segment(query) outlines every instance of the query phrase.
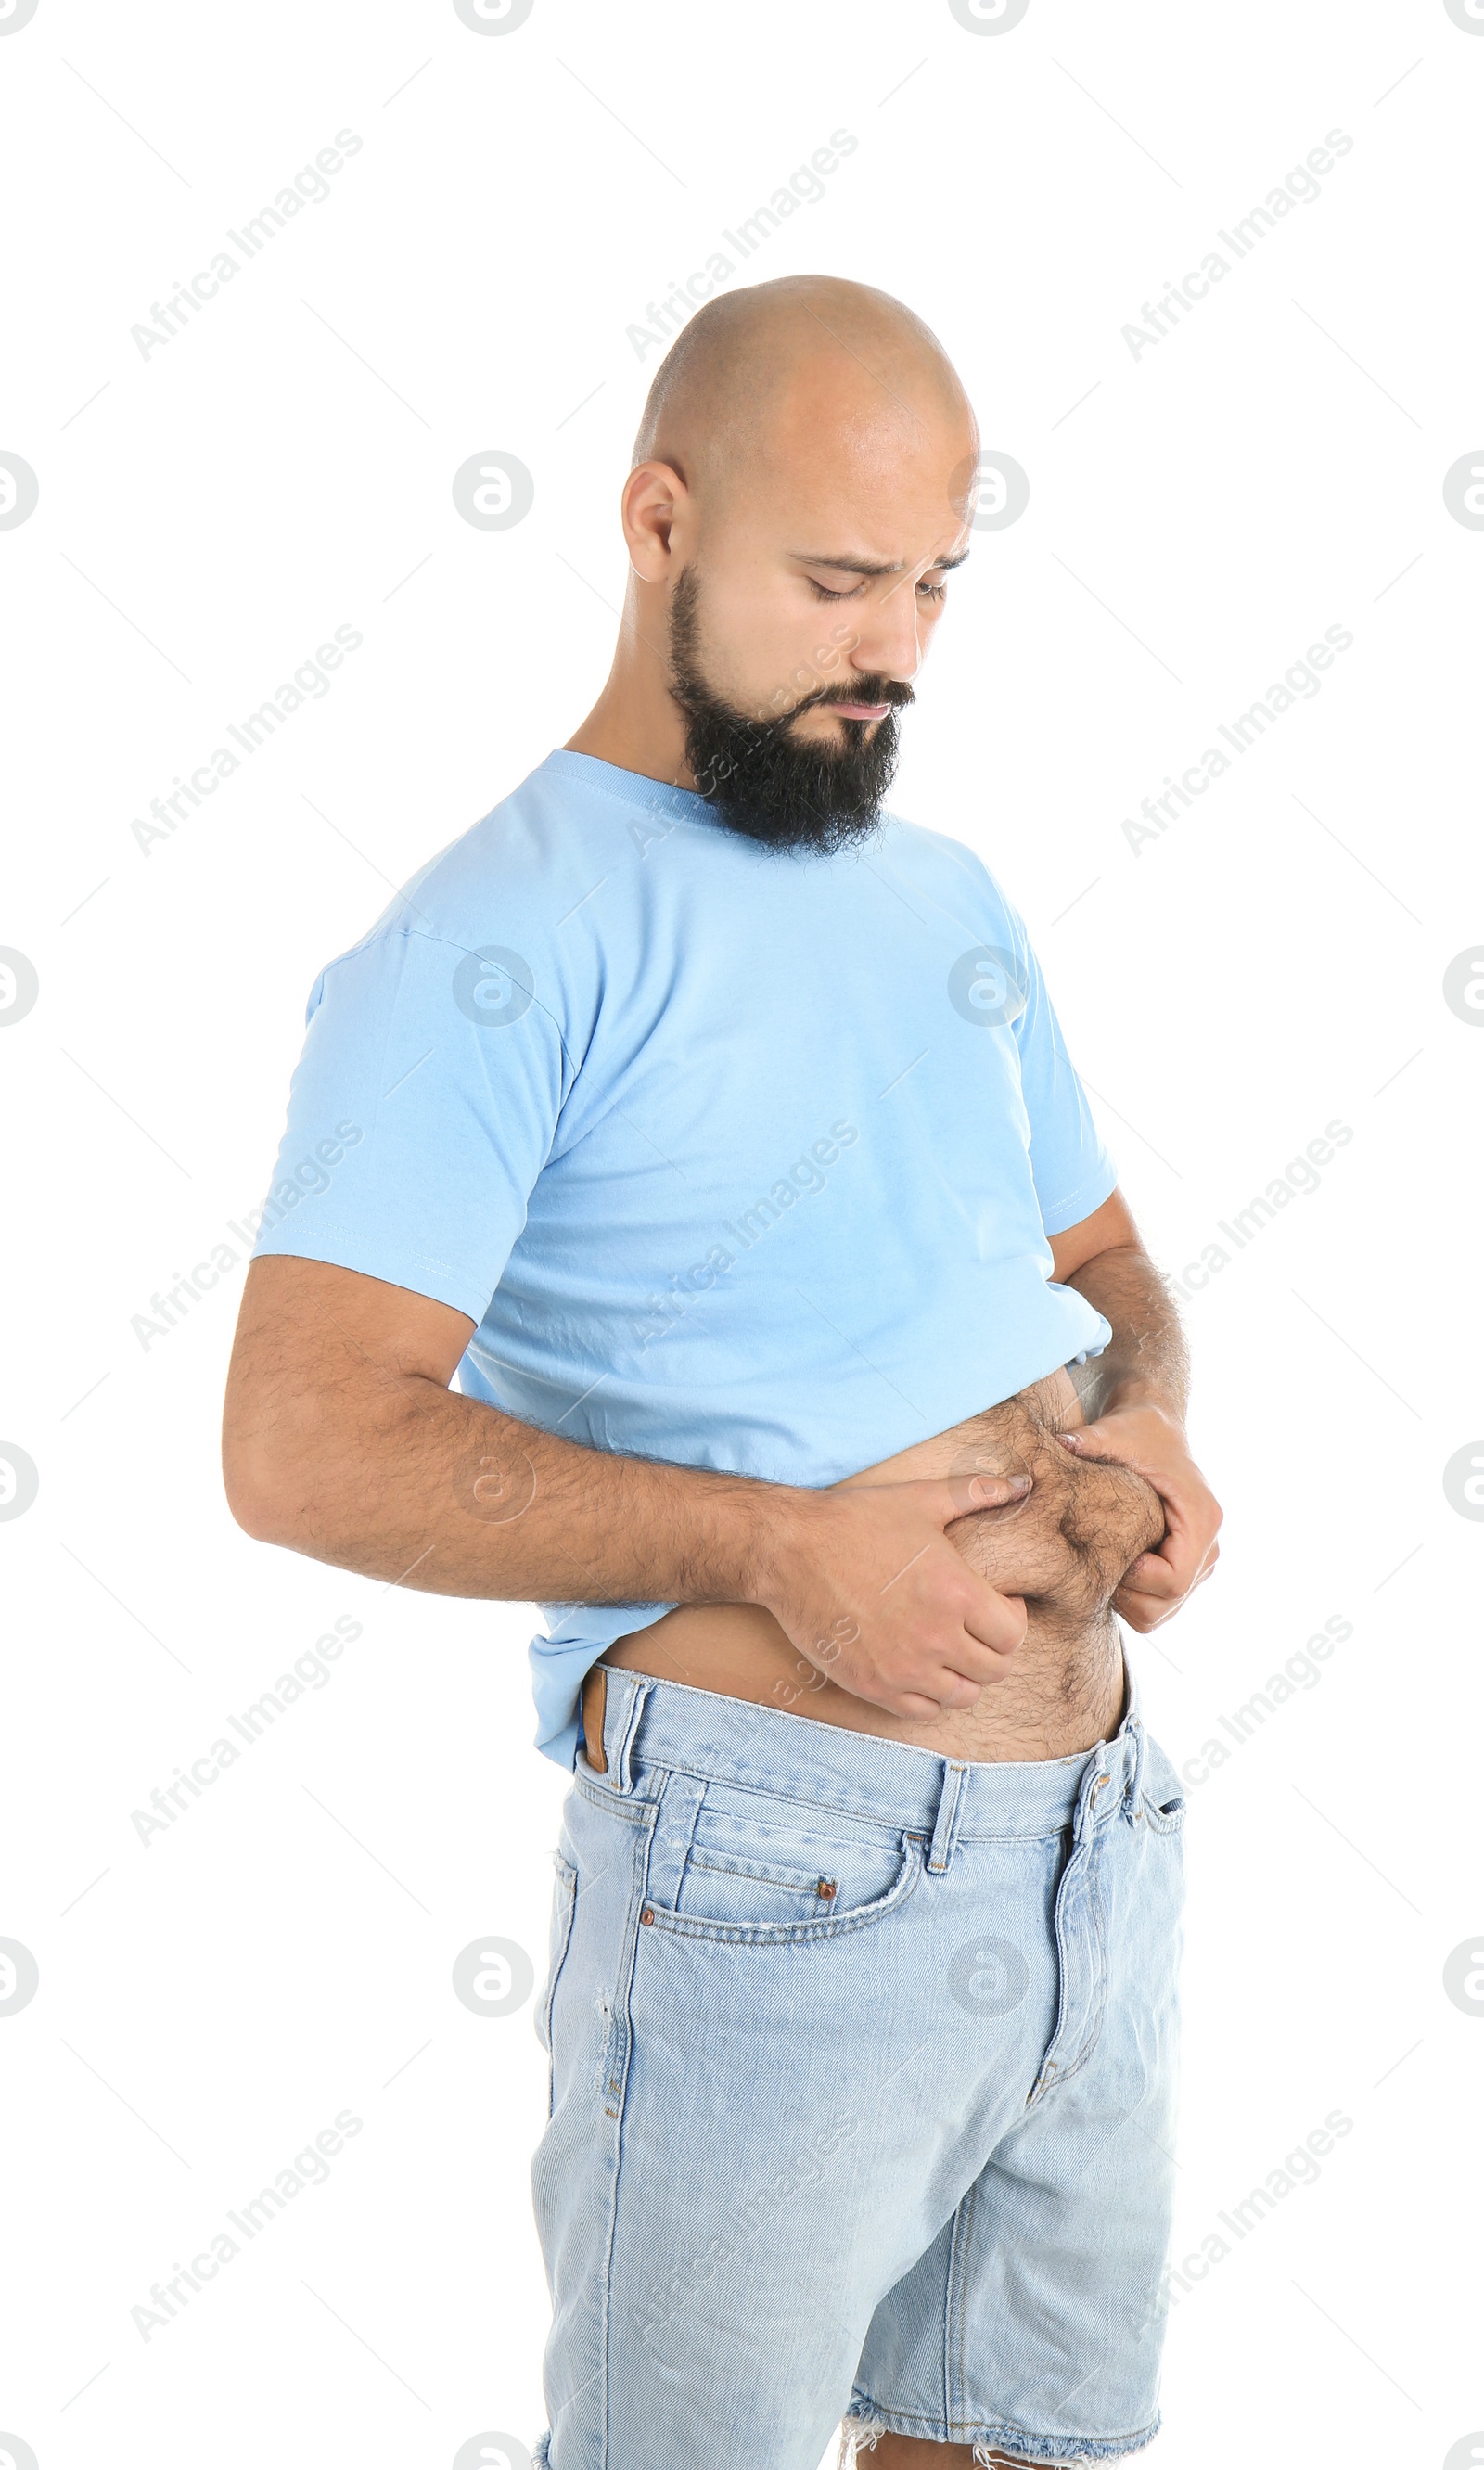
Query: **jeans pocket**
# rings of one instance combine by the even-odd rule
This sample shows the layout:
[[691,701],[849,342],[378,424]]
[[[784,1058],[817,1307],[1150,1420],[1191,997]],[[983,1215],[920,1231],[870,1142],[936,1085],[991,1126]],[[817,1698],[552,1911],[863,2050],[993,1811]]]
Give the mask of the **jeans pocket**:
[[547,1979],[534,2017],[538,2040],[548,2057],[548,2119],[552,2112],[554,2093],[554,2061],[552,2053],[552,2019],[558,1982],[568,1948],[575,1909],[578,1875],[575,1865],[559,1851],[552,1855],[556,1874],[550,1923]]
[[707,1838],[692,1845],[673,1910],[647,1904],[644,1921],[684,1936],[770,1944],[816,1941],[866,1926],[905,1900],[921,1875],[921,1851],[912,1840],[897,1836],[888,1844],[831,1842],[827,1836],[790,1839],[777,1845],[744,1844],[730,1829],[727,1841]]

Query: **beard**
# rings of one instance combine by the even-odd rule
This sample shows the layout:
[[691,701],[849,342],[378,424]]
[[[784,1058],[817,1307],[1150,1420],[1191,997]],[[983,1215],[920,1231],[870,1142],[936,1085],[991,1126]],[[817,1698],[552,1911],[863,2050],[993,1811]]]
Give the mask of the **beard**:
[[[895,711],[915,699],[905,681],[862,676],[805,697],[783,718],[757,718],[730,705],[710,687],[700,664],[697,571],[692,564],[684,571],[672,594],[669,635],[670,690],[686,720],[685,752],[695,786],[728,827],[773,849],[827,855],[867,839],[880,824],[882,802],[895,771],[900,747]],[[795,725],[806,711],[846,700],[893,706],[877,723],[844,719],[841,746],[799,736]]]

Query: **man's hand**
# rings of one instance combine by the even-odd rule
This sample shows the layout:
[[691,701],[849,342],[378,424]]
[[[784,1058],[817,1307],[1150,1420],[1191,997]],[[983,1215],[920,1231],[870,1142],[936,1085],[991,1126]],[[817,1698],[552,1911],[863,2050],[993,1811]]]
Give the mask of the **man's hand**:
[[943,1531],[953,1522],[1024,1497],[1031,1481],[967,1474],[940,1480],[804,1488],[618,1455],[568,1441],[447,1388],[475,1325],[450,1307],[356,1272],[293,1257],[263,1257],[249,1268],[223,1420],[229,1503],[248,1533],[361,1573],[429,1592],[499,1599],[632,1604],[767,1603],[814,1668],[893,1712],[915,1715],[971,1705],[985,1683],[1001,1678],[1026,1631],[1026,1610],[969,1568]]
[[1000,1595],[971,1569],[943,1532],[954,1520],[1025,1497],[1031,1479],[966,1475],[938,1480],[842,1486],[784,1495],[769,1540],[767,1568],[756,1583],[754,1599],[765,1603],[805,1659],[851,1693],[900,1716],[926,1716],[973,1706],[984,1687],[1004,1679],[1027,1630],[1024,1599]]
[[1147,1634],[1168,1619],[1215,1567],[1219,1549],[1216,1539],[1223,1513],[1189,1454],[1183,1426],[1154,1405],[1113,1407],[1095,1421],[1060,1433],[1060,1444],[1075,1456],[1116,1462],[1136,1471],[1158,1494],[1165,1509],[1166,1537],[1156,1550],[1139,1554],[1113,1597],[1114,1608],[1135,1632]]

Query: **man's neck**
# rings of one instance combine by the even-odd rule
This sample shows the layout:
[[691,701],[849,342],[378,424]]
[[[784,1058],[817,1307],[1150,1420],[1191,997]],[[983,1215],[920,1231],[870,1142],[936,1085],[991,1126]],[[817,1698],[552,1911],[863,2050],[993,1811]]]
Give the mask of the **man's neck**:
[[565,745],[566,750],[585,755],[667,784],[693,790],[695,783],[686,759],[684,722],[657,663],[646,656],[643,647],[621,639],[611,673],[595,704]]

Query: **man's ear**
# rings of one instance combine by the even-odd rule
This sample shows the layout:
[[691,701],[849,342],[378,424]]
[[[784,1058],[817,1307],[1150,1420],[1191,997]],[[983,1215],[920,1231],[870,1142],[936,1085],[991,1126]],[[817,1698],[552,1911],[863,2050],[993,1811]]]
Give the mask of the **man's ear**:
[[662,584],[669,579],[673,553],[670,535],[677,517],[688,501],[688,492],[682,477],[670,465],[653,460],[637,465],[626,481],[621,499],[621,518],[631,569],[641,581]]

